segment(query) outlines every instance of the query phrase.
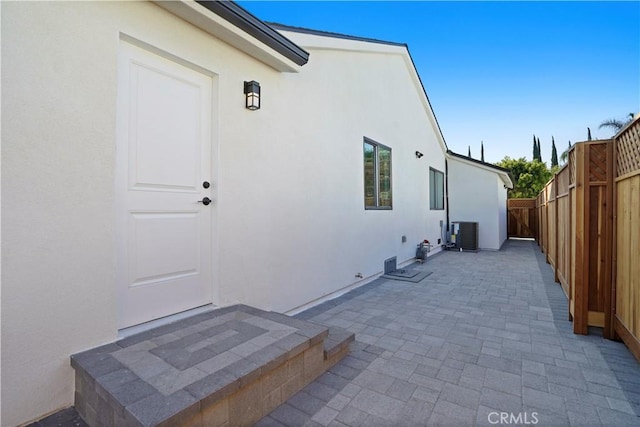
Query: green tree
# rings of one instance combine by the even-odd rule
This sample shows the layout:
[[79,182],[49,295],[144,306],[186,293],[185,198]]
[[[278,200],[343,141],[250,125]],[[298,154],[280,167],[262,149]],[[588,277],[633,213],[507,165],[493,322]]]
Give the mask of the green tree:
[[470,144],[468,147],[468,157],[471,158]]
[[481,140],[481,161],[483,162],[485,161],[484,156],[483,140],[482,142]]
[[527,161],[524,157],[517,159],[513,159],[507,156],[495,165],[509,170],[515,180],[513,189],[509,191],[509,198],[535,198],[553,175],[547,168],[545,164],[537,160]]
[[588,132],[587,137],[587,141],[591,141],[592,139],[590,128],[588,126],[587,130]]
[[537,141],[537,160],[540,162],[542,162],[541,151],[541,146],[540,141],[538,136]]
[[558,164],[557,149],[556,150],[555,142],[553,136],[552,137],[552,144],[551,161],[551,165],[552,167],[556,166],[557,168]]
[[533,149],[532,160],[537,160],[538,158],[538,143],[537,145],[535,134],[533,136]]

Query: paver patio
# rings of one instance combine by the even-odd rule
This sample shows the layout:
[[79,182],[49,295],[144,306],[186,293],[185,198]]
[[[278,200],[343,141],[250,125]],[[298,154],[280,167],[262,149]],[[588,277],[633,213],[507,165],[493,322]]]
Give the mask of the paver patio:
[[[535,242],[510,240],[500,252],[443,252],[415,268],[434,272],[420,283],[379,279],[338,298],[301,313],[297,317],[329,326],[339,326],[357,334],[350,355],[258,422],[259,426],[402,426],[537,424],[543,426],[615,426],[640,425],[640,366],[623,344],[603,339],[595,333],[588,336],[573,335],[567,316],[567,300]],[[67,410],[41,421],[33,426],[84,425],[74,410]]]
[[353,426],[458,425],[534,424],[548,426],[640,425],[640,366],[623,344],[603,339],[595,333],[588,336],[573,335],[567,316],[567,301],[537,245],[531,241],[509,240],[500,252],[443,252],[417,268],[434,272],[420,283],[380,279],[336,299],[301,313],[298,317],[330,326],[339,326],[357,334],[349,356],[258,423],[262,426]]

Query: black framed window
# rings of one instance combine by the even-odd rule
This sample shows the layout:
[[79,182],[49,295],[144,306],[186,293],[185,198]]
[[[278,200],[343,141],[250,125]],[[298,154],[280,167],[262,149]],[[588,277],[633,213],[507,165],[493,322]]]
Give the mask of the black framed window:
[[429,177],[430,199],[430,210],[444,210],[444,173],[433,168],[429,168]]
[[391,148],[378,143],[367,138],[364,138],[364,197],[365,209],[392,209],[392,176],[391,167],[392,161]]

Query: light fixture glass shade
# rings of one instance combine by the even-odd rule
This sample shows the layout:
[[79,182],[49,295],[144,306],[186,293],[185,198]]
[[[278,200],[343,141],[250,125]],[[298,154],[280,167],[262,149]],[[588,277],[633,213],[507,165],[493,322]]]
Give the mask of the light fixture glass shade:
[[246,108],[250,110],[256,110],[260,109],[260,84],[255,81],[244,81],[244,93],[246,97]]

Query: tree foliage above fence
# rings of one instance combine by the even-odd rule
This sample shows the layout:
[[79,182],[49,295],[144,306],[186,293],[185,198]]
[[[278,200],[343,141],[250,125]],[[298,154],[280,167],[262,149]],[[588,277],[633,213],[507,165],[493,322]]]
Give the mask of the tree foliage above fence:
[[509,198],[535,198],[554,174],[547,168],[546,164],[537,160],[529,161],[524,158],[514,159],[507,156],[505,158],[496,164],[496,165],[509,170],[514,178],[514,188],[509,191]]

